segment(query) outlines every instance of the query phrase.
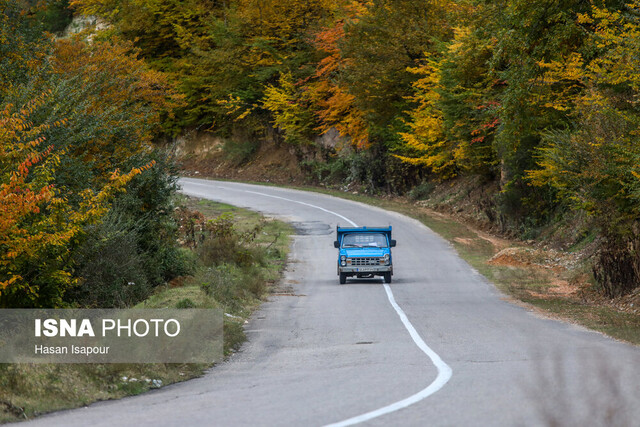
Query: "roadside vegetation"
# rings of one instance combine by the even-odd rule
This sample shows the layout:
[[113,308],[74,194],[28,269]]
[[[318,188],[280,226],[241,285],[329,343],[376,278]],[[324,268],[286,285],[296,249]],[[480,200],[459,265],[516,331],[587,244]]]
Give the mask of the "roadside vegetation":
[[[285,265],[291,229],[288,225],[275,220],[267,219],[256,213],[230,206],[207,201],[180,197],[177,202],[176,214],[178,219],[180,248],[191,267],[189,274],[177,277],[167,284],[156,287],[149,297],[132,306],[136,308],[218,308],[224,311],[224,352],[226,357],[237,350],[245,340],[244,323],[278,282]],[[51,411],[82,406],[100,400],[114,399],[137,394],[172,383],[200,376],[211,366],[200,364],[0,364],[0,422],[23,420]]]
[[[0,113],[0,308],[118,307],[131,305],[149,295],[157,285],[187,272],[189,266],[176,242],[177,226],[172,216],[174,194],[176,190],[176,168],[170,153],[153,143],[164,114],[179,102],[180,97],[164,76],[152,70],[138,57],[132,44],[123,40],[87,40],[81,37],[53,39],[38,14],[25,8],[21,2],[0,0]],[[130,281],[136,285],[125,288]]]

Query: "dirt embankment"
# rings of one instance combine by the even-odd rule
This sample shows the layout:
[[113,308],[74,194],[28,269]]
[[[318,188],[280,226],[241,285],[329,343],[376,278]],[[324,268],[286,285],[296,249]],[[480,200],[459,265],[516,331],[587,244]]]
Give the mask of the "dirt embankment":
[[185,176],[227,179],[294,185],[301,185],[305,183],[305,177],[300,168],[298,158],[294,150],[285,146],[267,142],[259,143],[245,143],[237,147],[226,145],[225,141],[210,134],[203,133],[183,138],[178,141],[177,155],[182,167],[182,172]]

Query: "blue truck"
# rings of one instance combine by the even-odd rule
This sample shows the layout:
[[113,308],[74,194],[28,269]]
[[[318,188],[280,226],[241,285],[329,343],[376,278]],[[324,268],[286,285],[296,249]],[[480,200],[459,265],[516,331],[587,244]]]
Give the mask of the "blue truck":
[[396,246],[396,241],[392,239],[392,227],[343,227],[337,226],[336,231],[337,236],[333,246],[339,250],[337,269],[340,284],[345,284],[348,277],[367,278],[382,276],[385,283],[391,283],[393,272],[393,265],[391,248]]

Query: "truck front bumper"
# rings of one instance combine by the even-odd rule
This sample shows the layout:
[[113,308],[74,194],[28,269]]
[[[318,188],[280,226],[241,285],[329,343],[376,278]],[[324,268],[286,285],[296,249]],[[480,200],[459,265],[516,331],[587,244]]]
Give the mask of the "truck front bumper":
[[352,274],[365,273],[365,274],[370,273],[377,273],[392,272],[392,265],[384,266],[338,266],[338,273],[348,273]]

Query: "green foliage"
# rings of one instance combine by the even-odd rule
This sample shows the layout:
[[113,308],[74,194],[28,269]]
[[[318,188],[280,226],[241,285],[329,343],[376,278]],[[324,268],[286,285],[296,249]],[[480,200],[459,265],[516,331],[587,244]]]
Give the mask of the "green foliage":
[[188,275],[195,270],[195,258],[190,252],[177,247],[178,225],[173,212],[173,202],[177,188],[172,166],[164,153],[156,152],[153,156],[156,161],[156,167],[137,177],[128,185],[127,192],[119,195],[113,203],[112,208],[101,223],[86,230],[88,237],[74,253],[73,261],[76,266],[76,275],[81,278],[79,285],[65,296],[68,303],[92,307],[129,307],[148,297],[153,288],[175,277]]
[[243,139],[238,141],[231,139],[227,139],[223,145],[223,150],[226,159],[236,166],[241,166],[247,163],[260,148],[260,142],[256,139]]
[[380,147],[377,153],[372,149],[367,150],[332,152],[327,155],[326,159],[319,161],[315,160],[302,162],[301,167],[308,174],[310,182],[348,190],[357,189],[369,194],[377,194],[383,188],[396,194],[402,194],[406,192],[422,178],[419,169],[379,152],[385,149]]
[[266,247],[257,243],[256,239],[262,232],[264,224],[262,221],[246,231],[239,231],[236,227],[236,221],[231,213],[224,213],[210,220],[205,220],[203,214],[182,208],[180,213],[181,219],[181,229],[185,237],[185,243],[194,247],[199,259],[199,266],[192,281],[202,288],[206,293],[232,313],[240,314],[243,308],[262,297],[266,289],[265,267],[270,259],[281,257],[277,250],[271,250],[272,243]]
[[202,271],[194,279],[201,284],[203,290],[217,301],[221,303],[233,313],[238,313],[247,302],[258,299],[263,295],[266,290],[264,278],[261,274],[259,268],[253,267],[242,268],[234,264],[222,264],[210,267]]
[[71,255],[74,248],[84,237],[86,228],[100,221],[107,211],[112,200],[134,176],[153,166],[153,162],[138,168],[134,166],[128,174],[120,175],[117,170],[112,172],[108,180],[96,189],[84,188],[77,195],[77,203],[69,203],[66,193],[55,188],[52,182],[60,164],[61,153],[54,151],[52,144],[45,151],[38,151],[38,146],[47,139],[41,134],[47,129],[64,126],[66,121],[34,125],[31,119],[35,111],[49,100],[49,92],[14,111],[9,104],[0,114],[0,307],[54,307],[62,305],[62,298],[67,290],[77,283],[77,278],[72,275]]
[[67,300],[80,306],[96,308],[129,307],[147,297],[151,291],[151,286],[145,274],[143,258],[138,252],[138,235],[127,228],[124,219],[116,217],[116,213],[111,213],[102,223],[87,230],[89,236],[76,252],[75,259],[77,266],[77,274],[81,279],[79,285],[71,290],[66,295]]
[[[145,174],[135,178],[127,188],[127,192],[123,194],[114,202],[113,211],[123,218],[126,228],[137,236],[137,250],[142,258],[146,277],[150,284],[157,286],[174,277],[188,274],[193,268],[192,261],[175,244],[178,233],[178,224],[174,214],[174,200],[177,189],[177,172],[168,153],[157,150],[150,157],[156,161],[156,167]],[[132,159],[133,163],[140,160]]]
[[176,304],[176,308],[183,309],[193,308],[197,308],[196,304],[190,299],[189,298],[185,298],[181,300]]
[[411,84],[416,78],[407,68],[416,66],[426,51],[431,51],[438,40],[451,38],[451,27],[447,24],[448,2],[399,0],[401,1],[377,0],[367,3],[366,9],[358,19],[347,23],[345,27],[346,36],[339,47],[343,57],[347,59],[346,79],[349,92],[355,96],[357,106],[364,111],[371,126],[386,128],[400,118],[407,107],[407,99],[411,94]]
[[435,188],[435,184],[432,182],[426,181],[411,189],[408,194],[409,198],[413,200],[424,200],[428,199]]
[[25,83],[36,70],[40,62],[49,52],[51,45],[42,33],[41,28],[36,21],[26,18],[23,10],[15,0],[0,0],[0,102],[4,102],[4,98],[15,84]]
[[301,167],[305,172],[310,181],[315,184],[343,184],[347,189],[354,181],[351,171],[351,155],[348,156],[344,154],[339,156],[334,155],[327,159],[319,161],[315,160],[301,162]]
[[257,225],[251,230],[244,232],[237,231],[234,227],[234,220],[232,214],[223,214],[202,224],[201,229],[202,237],[198,239],[203,242],[197,246],[197,252],[201,260],[207,265],[216,264],[229,263],[237,265],[241,267],[247,267],[265,262],[265,254],[261,247],[253,245],[256,235],[261,232],[262,224]]
[[69,6],[69,0],[47,0],[42,3],[41,7],[36,10],[35,17],[36,20],[42,23],[44,30],[53,33],[61,34],[71,22],[73,17],[73,12]]

